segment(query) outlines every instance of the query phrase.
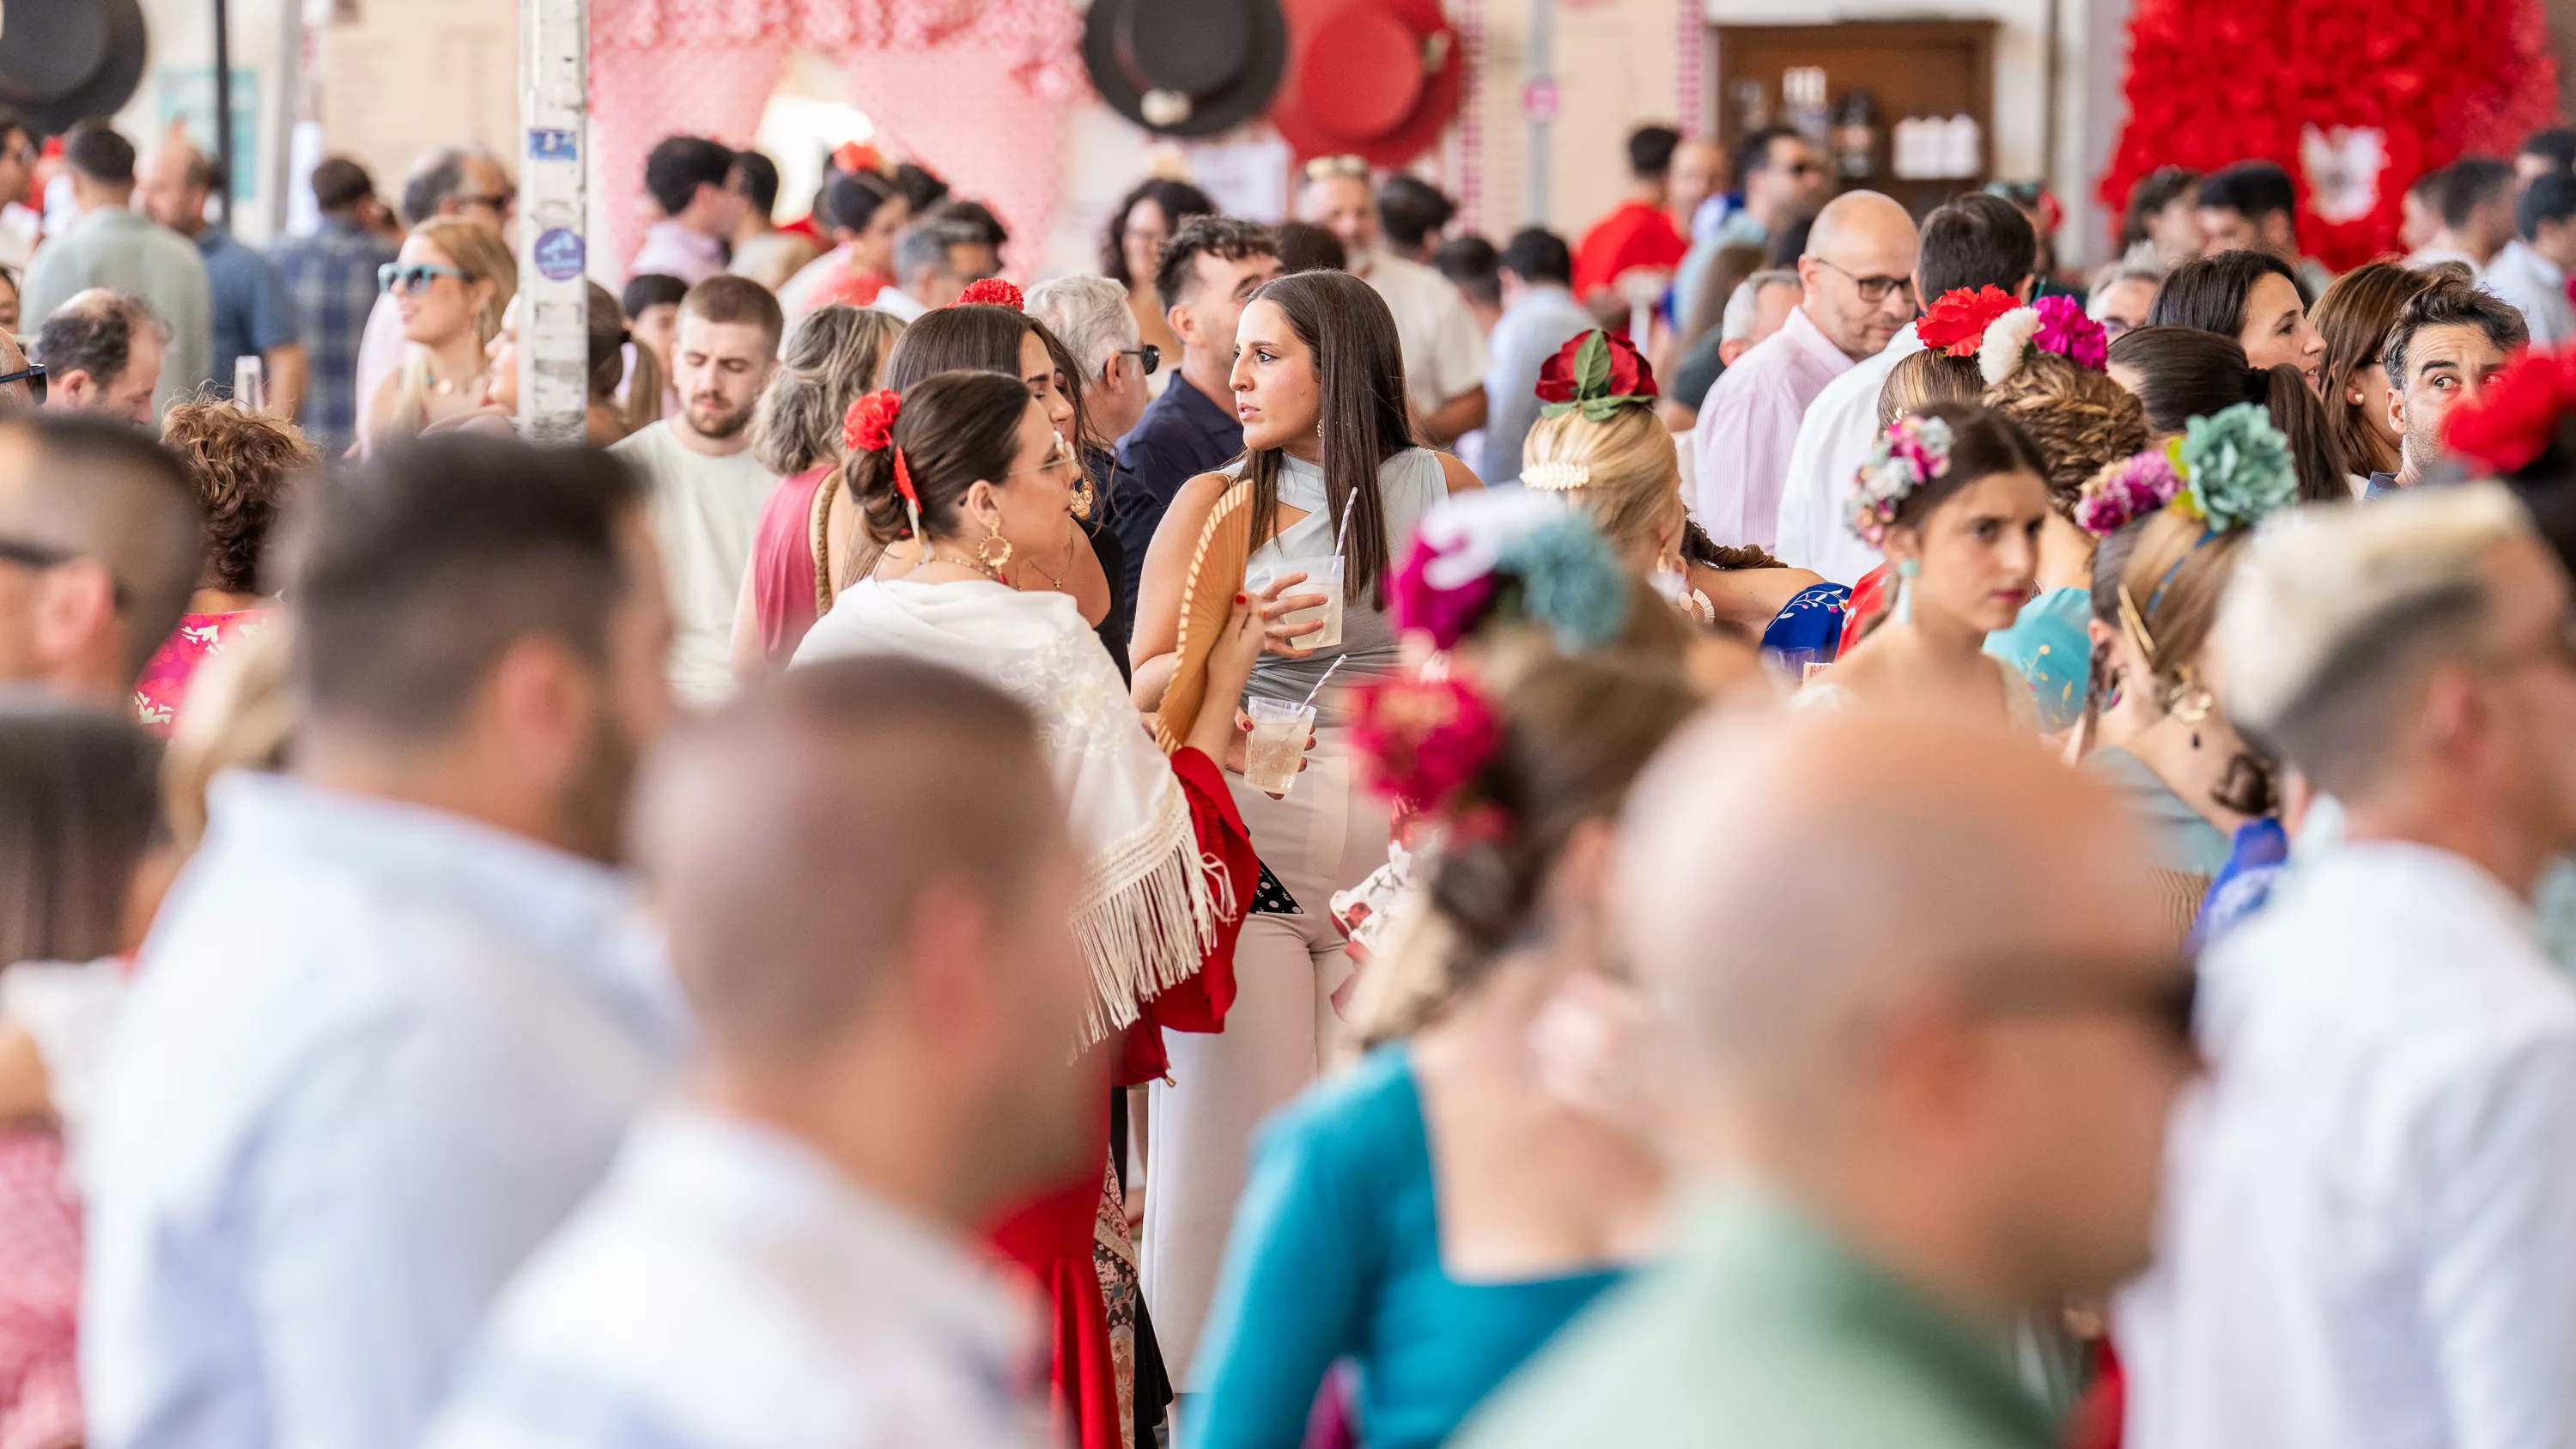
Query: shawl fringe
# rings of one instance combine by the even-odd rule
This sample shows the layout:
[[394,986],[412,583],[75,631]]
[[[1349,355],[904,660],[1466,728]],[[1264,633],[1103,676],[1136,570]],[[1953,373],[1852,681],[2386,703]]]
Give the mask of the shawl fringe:
[[1093,991],[1081,1043],[1086,1049],[1139,1020],[1142,1003],[1197,974],[1207,952],[1216,946],[1218,921],[1234,916],[1231,886],[1220,866],[1214,887],[1197,843],[1185,795],[1176,780],[1167,779],[1150,822],[1092,860],[1072,918],[1072,930],[1093,974]]

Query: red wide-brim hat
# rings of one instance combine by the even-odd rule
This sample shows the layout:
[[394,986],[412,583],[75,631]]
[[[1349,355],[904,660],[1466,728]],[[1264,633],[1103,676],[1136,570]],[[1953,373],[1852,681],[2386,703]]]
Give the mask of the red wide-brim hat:
[[1290,0],[1286,7],[1290,40],[1289,68],[1268,116],[1300,160],[1353,153],[1380,167],[1402,166],[1433,144],[1460,106],[1466,60],[1457,33],[1435,0]]

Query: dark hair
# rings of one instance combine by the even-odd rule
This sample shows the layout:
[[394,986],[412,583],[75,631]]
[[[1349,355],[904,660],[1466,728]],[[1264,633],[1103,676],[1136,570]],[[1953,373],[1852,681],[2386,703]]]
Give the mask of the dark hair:
[[914,385],[938,373],[967,370],[1005,374],[1026,388],[1020,360],[1022,338],[1036,336],[1048,353],[1060,387],[1066,394],[1074,412],[1072,438],[1084,437],[1087,423],[1081,369],[1066,347],[1040,319],[1013,308],[989,304],[961,304],[932,310],[906,328],[886,357],[882,385],[907,396]]
[[1153,281],[1158,298],[1166,309],[1178,304],[1196,283],[1195,260],[1202,255],[1211,255],[1227,261],[1239,261],[1254,257],[1278,255],[1278,239],[1270,228],[1257,223],[1218,215],[1195,216],[1176,228],[1164,246]]
[[1471,301],[1491,307],[1500,305],[1499,259],[1493,244],[1481,235],[1470,234],[1446,240],[1435,253],[1432,265]]
[[836,177],[825,187],[821,197],[823,218],[830,230],[859,232],[867,228],[877,208],[902,194],[884,179],[869,173],[855,173]]
[[406,181],[402,197],[402,208],[406,224],[416,227],[430,220],[444,201],[460,194],[467,183],[465,167],[474,154],[463,148],[444,148],[425,157]]
[[1804,215],[1794,219],[1772,240],[1765,266],[1774,269],[1795,270],[1807,250],[1815,219],[1813,215]]
[[2132,187],[2123,216],[2120,246],[2124,250],[2148,239],[2150,219],[2164,210],[2177,199],[2190,194],[2201,183],[2200,173],[2188,167],[2170,165],[2159,167],[2141,179]]
[[2267,252],[2244,249],[2194,258],[2175,267],[2159,290],[2150,312],[2148,324],[2189,327],[2234,338],[2242,337],[2252,291],[2263,275],[2275,275],[2298,287],[2297,274],[2285,261]]
[[1660,179],[1669,172],[1673,156],[1683,138],[1677,129],[1659,124],[1650,124],[1633,130],[1625,141],[1630,173],[1640,180]]
[[2451,169],[2447,165],[2429,169],[2419,174],[2406,188],[2405,195],[2420,201],[2438,213],[2438,197]]
[[628,367],[626,347],[633,340],[627,317],[616,297],[595,281],[586,285],[586,353],[588,365],[587,395],[591,403],[610,403],[622,382],[632,384],[620,417],[630,432],[660,418],[665,381],[659,360],[650,347],[635,346],[631,375]]
[[0,142],[5,142],[8,136],[13,133],[24,136],[31,142],[40,138],[41,134],[21,111],[12,106],[0,105]]
[[373,194],[374,185],[370,174],[357,162],[344,156],[330,156],[316,165],[308,181],[319,211],[331,214],[345,212]]
[[1986,388],[1980,402],[2020,425],[2049,465],[2042,473],[2053,507],[2071,521],[2084,485],[2104,467],[2134,455],[2147,445],[2147,423],[2139,400],[2099,370],[2083,366],[2055,353],[2041,352],[2020,364],[2005,380]]
[[920,165],[907,161],[897,165],[892,181],[894,188],[905,197],[913,214],[917,216],[925,214],[948,195],[950,188],[944,180]]
[[[1349,531],[1345,601],[1383,608],[1393,545],[1378,473],[1386,460],[1413,446],[1407,410],[1403,358],[1391,311],[1371,286],[1346,272],[1318,271],[1288,275],[1265,284],[1251,299],[1276,305],[1309,351],[1318,377],[1322,464],[1328,512]],[[1242,476],[1251,483],[1249,529],[1256,546],[1275,532],[1278,509],[1279,450],[1248,450]]]
[[1766,268],[1769,256],[1765,247],[1748,243],[1737,242],[1711,248],[1695,284],[1689,316],[1682,318],[1682,342],[1685,351],[1712,330],[1722,327],[1725,310],[1737,288],[1754,274]]
[[162,323],[141,300],[124,293],[109,293],[105,297],[77,306],[65,305],[44,320],[35,340],[34,358],[47,367],[51,383],[58,389],[69,372],[83,371],[101,385],[111,384],[125,373],[130,363],[134,338],[137,331],[167,332]]
[[2466,280],[2439,279],[2406,301],[2391,326],[2380,351],[2393,386],[2404,389],[2408,352],[2417,333],[2425,328],[2445,326],[2473,326],[2482,330],[2489,342],[2507,354],[2529,343],[2528,325],[2519,309]]
[[1801,132],[1789,126],[1774,125],[1758,128],[1748,134],[1739,142],[1731,159],[1738,187],[1743,186],[1754,172],[1769,169],[1773,142],[1784,139],[1803,139]]
[[123,419],[101,414],[27,409],[0,418],[0,430],[32,443],[12,456],[23,461],[24,475],[17,479],[21,518],[38,529],[37,539],[104,564],[121,587],[126,651],[121,664],[129,679],[137,675],[177,625],[204,572],[202,520],[195,490],[178,459],[152,436]]
[[[2199,678],[2195,661],[2213,633],[2225,594],[2255,530],[2242,528],[2213,533],[2198,519],[2162,510],[2138,520],[2119,572],[2117,589],[2135,609],[2143,629],[2129,631],[2150,677],[2125,683],[2143,690],[2159,713],[2169,713],[2208,683]],[[2211,796],[2221,805],[2247,815],[2267,814],[2277,807],[2272,766],[2249,748],[2239,748]]]
[[1275,230],[1277,249],[1284,272],[1347,271],[1347,249],[1337,235],[1324,227],[1293,220],[1280,223]]
[[2435,280],[2426,272],[2385,260],[2368,263],[2338,277],[2317,301],[2311,317],[2325,343],[2319,392],[2343,457],[2354,471],[2394,471],[2401,461],[2376,424],[2345,395],[2357,374],[2382,362],[2382,345],[2404,304]]
[[644,187],[665,214],[674,217],[690,204],[701,184],[724,188],[733,165],[734,153],[727,147],[703,137],[680,135],[665,138],[653,147],[645,160]]
[[1955,289],[1993,286],[2013,292],[2038,268],[2038,236],[2027,216],[2007,199],[1985,193],[1973,193],[1943,204],[1926,218],[1921,229],[1917,263],[1927,303]]
[[1560,285],[1571,285],[1572,261],[1570,249],[1563,238],[1543,227],[1530,226],[1520,229],[1511,236],[1498,257],[1498,265],[1529,284],[1554,283]]
[[62,152],[65,161],[75,172],[93,181],[113,185],[129,185],[135,181],[136,147],[104,119],[86,119],[74,124],[64,137]]
[[759,151],[746,149],[734,153],[729,183],[763,219],[773,216],[781,183],[779,172],[775,162]]
[[2446,227],[2456,228],[2468,225],[2479,208],[2506,197],[2514,181],[2513,167],[2508,162],[2485,156],[2466,156],[2446,168],[2436,204]]
[[2535,239],[2540,225],[2545,222],[2564,222],[2576,215],[2576,174],[2553,172],[2535,178],[2524,190],[2518,202],[2516,219],[2518,232],[2527,241]]
[[696,317],[715,324],[751,324],[761,329],[773,356],[784,329],[783,315],[776,297],[767,288],[749,278],[721,272],[691,286],[681,300],[680,318]]
[[[1615,652],[1567,656],[1545,651],[1512,668],[1492,695],[1500,736],[1468,788],[1507,822],[1502,830],[1454,834],[1429,864],[1425,896],[1441,931],[1371,970],[1388,972],[1363,1012],[1367,1044],[1400,1038],[1427,1025],[1463,992],[1473,990],[1508,947],[1531,929],[1551,874],[1578,827],[1615,818],[1648,762],[1703,703],[1674,667]],[[1673,611],[1648,607],[1646,617]]]
[[[961,501],[976,480],[996,481],[1007,477],[1016,459],[1018,427],[1031,398],[1018,376],[978,368],[941,371],[901,388],[902,406],[887,449],[852,451],[844,464],[844,480],[872,538],[891,542],[910,533],[906,502],[895,485],[893,460],[898,448],[918,500],[924,531],[935,537],[953,534]],[[894,357],[901,359],[904,343],[899,343]],[[888,382],[895,383],[890,361]]]
[[1100,274],[1131,288],[1139,279],[1128,274],[1123,243],[1126,223],[1138,205],[1151,200],[1163,214],[1167,231],[1166,246],[1190,219],[1217,214],[1219,207],[1203,190],[1187,182],[1156,177],[1144,180],[1129,191],[1112,211],[1105,225],[1100,247]]
[[594,450],[533,445],[513,438],[449,431],[399,441],[310,488],[292,524],[284,592],[297,601],[296,677],[315,723],[344,723],[400,742],[433,740],[455,727],[478,685],[514,643],[531,635],[554,636],[586,660],[605,661],[609,614],[625,591],[636,586],[618,541],[619,525],[643,506],[640,485],[616,457]]
[[2576,130],[2565,126],[2553,126],[2534,131],[2523,140],[2517,150],[2517,155],[2529,155],[2544,158],[2559,172],[2576,173]]
[[1388,176],[1376,189],[1376,202],[1382,233],[1397,250],[1414,253],[1451,221],[1457,213],[1457,204],[1435,187],[1417,177],[1401,172]]
[[203,581],[207,586],[239,593],[257,592],[264,546],[290,486],[321,463],[319,455],[296,426],[262,413],[247,412],[232,402],[200,399],[175,404],[162,421],[162,442],[182,463],[203,513],[205,565]]
[[146,852],[164,836],[158,785],[162,747],[123,711],[113,712],[28,691],[0,697],[0,964],[47,960],[90,961],[122,950],[129,892]]
[[959,199],[940,202],[932,212],[935,219],[959,224],[971,231],[975,240],[998,250],[1008,242],[1009,233],[992,210],[982,202],[969,199]]
[[2268,370],[2254,369],[2234,336],[2178,326],[2153,324],[2133,329],[2111,343],[2108,362],[2139,374],[2137,391],[2151,430],[2158,435],[2182,432],[2191,416],[2209,416],[2239,402],[2261,403],[2288,442],[2298,471],[2300,502],[2342,501],[2350,498],[2344,457],[2322,405],[2298,368],[2283,363]]
[[679,278],[665,274],[647,273],[631,277],[625,285],[620,299],[622,309],[630,319],[640,317],[645,310],[658,305],[678,305],[687,295],[690,286]]
[[2198,205],[2206,209],[2235,210],[2249,222],[2258,222],[2275,213],[2289,217],[2295,234],[2296,214],[2296,189],[2290,174],[2277,163],[2263,160],[2240,161],[2202,178],[2199,184]]
[[2028,436],[2009,416],[1975,403],[1941,402],[1914,411],[1913,416],[1940,419],[1952,433],[1948,467],[1939,477],[1915,487],[1898,506],[1894,525],[1919,528],[1935,511],[1970,484],[1993,475],[2024,471],[2045,483],[2049,465]]

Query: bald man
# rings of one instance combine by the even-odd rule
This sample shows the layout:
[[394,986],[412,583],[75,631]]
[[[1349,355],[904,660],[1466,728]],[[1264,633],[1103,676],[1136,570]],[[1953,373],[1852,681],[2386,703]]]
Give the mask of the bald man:
[[1915,315],[1916,226],[1902,205],[1877,192],[1854,191],[1835,198],[1818,214],[1798,266],[1802,300],[1778,333],[1745,353],[1711,388],[1693,430],[1697,488],[1691,511],[1717,543],[1771,548],[1776,539],[1783,480],[1804,413],[1825,387],[1860,361],[1878,353]]
[[1632,960],[1679,1030],[1686,1126],[1725,1122],[1724,1186],[1692,1207],[1671,1258],[1574,1326],[1481,1414],[1471,1447],[1793,1445],[1806,1449],[2043,1449],[2057,1441],[2051,1414],[2010,1369],[2000,1349],[2016,1323],[2120,1283],[2148,1262],[2168,1109],[2198,1064],[2189,1035],[2191,979],[2155,909],[2144,838],[2111,795],[2007,734],[1926,719],[1858,714],[1755,726],[1704,724],[1679,739],[1633,794],[1617,871]]
[[282,272],[272,260],[232,238],[227,227],[210,225],[205,213],[222,177],[215,161],[183,137],[173,137],[147,156],[139,169],[135,203],[149,218],[191,240],[204,260],[212,304],[210,376],[200,381],[211,383],[219,396],[232,394],[240,356],[258,356],[263,362],[263,410],[288,419],[297,415],[308,365]]
[[201,515],[193,490],[174,456],[126,423],[103,417],[27,412],[0,421],[0,685],[30,685],[106,707],[131,708],[138,674],[178,623],[202,570]]
[[784,1444],[1037,1446],[1045,1427],[1022,1397],[1021,1323],[963,1239],[1007,1204],[1082,1169],[1089,1120],[1108,1086],[1071,1062],[1090,976],[1068,928],[1080,875],[1029,716],[994,689],[937,665],[883,657],[825,662],[792,671],[681,734],[644,781],[638,850],[665,909],[673,964],[702,1029],[691,1086],[678,1103],[644,1118],[600,1192],[512,1286],[430,1445],[435,1449],[499,1449],[543,1443],[757,1449]]

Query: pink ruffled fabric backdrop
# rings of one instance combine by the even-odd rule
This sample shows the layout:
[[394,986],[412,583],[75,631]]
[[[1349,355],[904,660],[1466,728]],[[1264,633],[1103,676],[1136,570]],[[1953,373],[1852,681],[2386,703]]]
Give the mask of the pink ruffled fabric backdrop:
[[748,145],[791,49],[800,47],[839,58],[859,108],[875,120],[890,148],[943,175],[958,194],[990,204],[1014,237],[1005,264],[1017,275],[1032,269],[1043,249],[1062,178],[1064,109],[1088,88],[1079,55],[1080,19],[1067,0],[595,0],[592,10],[591,93],[600,183],[611,195],[609,248],[622,261],[633,256],[654,213],[640,189],[644,156],[661,137],[685,132]]

